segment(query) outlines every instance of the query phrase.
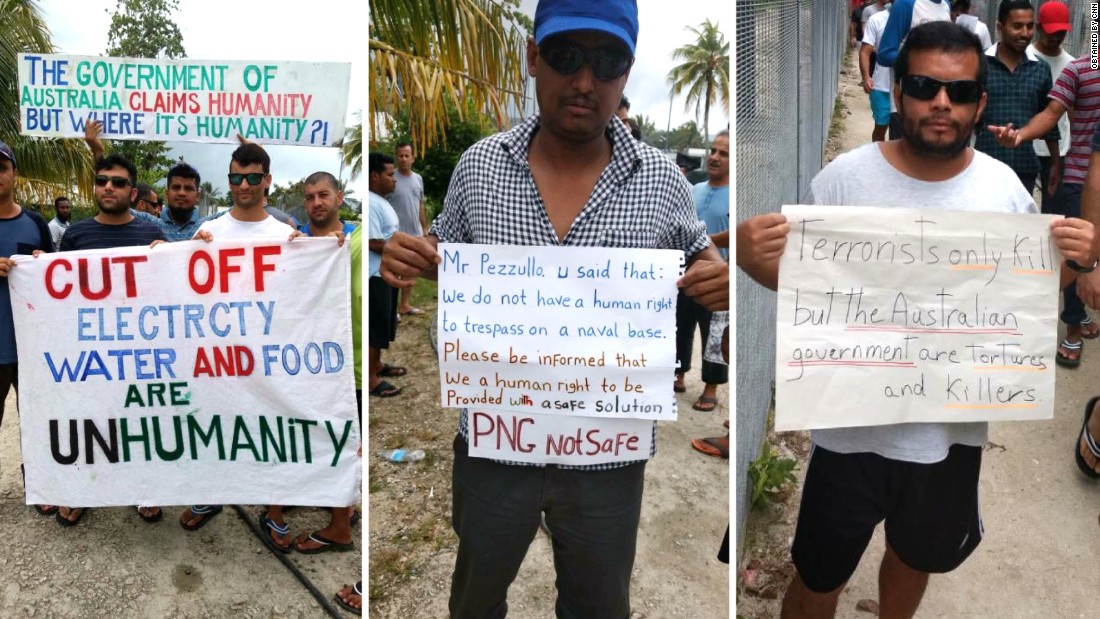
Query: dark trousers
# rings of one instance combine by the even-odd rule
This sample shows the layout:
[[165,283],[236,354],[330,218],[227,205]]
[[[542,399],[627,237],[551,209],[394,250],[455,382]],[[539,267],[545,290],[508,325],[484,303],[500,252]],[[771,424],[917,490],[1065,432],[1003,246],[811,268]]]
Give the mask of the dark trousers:
[[[681,291],[678,294],[676,314],[677,333],[676,338],[676,353],[679,364],[678,373],[686,374],[691,368],[691,362],[694,338],[696,326],[702,331],[702,346],[705,351],[710,333],[710,326],[711,312]],[[728,365],[702,360],[702,381],[707,384],[724,384],[728,382]]]
[[1017,175],[1025,189],[1029,194],[1033,193],[1038,172],[1026,173],[1022,173],[1016,172]]
[[6,398],[10,390],[14,388],[17,394],[18,389],[17,370],[17,364],[0,364],[0,423],[2,423],[5,407]]
[[[1075,280],[1063,289],[1063,310],[1059,319],[1067,325],[1079,325],[1089,317],[1084,304],[1077,294]],[[1061,200],[1057,203],[1064,217],[1080,217],[1081,212],[1080,203],[1083,184],[1070,184],[1062,183]]]
[[[1038,157],[1041,167],[1039,178],[1042,193],[1041,204],[1041,212],[1045,214],[1062,214],[1065,186],[1065,182],[1060,182],[1058,189],[1053,196],[1048,194],[1049,178],[1052,165],[1052,157]],[[1060,179],[1064,171],[1064,157],[1059,160]]]
[[508,465],[468,456],[466,441],[457,436],[454,445],[452,526],[460,539],[449,603],[451,619],[498,619],[506,616],[508,590],[537,531],[543,511],[552,536],[557,592],[555,611],[558,619],[627,619],[630,613],[629,591],[641,507],[645,462],[603,471]]

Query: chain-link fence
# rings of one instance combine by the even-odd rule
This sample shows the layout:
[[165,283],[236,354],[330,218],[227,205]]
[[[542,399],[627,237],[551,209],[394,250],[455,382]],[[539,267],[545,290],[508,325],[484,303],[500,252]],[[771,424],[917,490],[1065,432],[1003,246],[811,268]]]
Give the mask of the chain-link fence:
[[[802,202],[808,197],[810,181],[821,168],[837,92],[839,71],[846,47],[849,18],[846,0],[737,0],[736,31],[736,111],[737,221],[759,214],[777,211],[782,204]],[[765,432],[774,376],[775,296],[739,272],[737,276],[736,417],[736,451],[737,549],[741,548],[741,535],[747,509],[747,473],[749,464],[756,458]]]
[[[1071,29],[1063,44],[1063,48],[1073,56],[1077,57],[1088,53],[1088,45],[1090,22],[1090,7],[1092,3],[1081,0],[1062,0],[1069,7]],[[987,25],[992,40],[996,42],[998,38],[996,28],[998,12],[1002,0],[972,0],[970,13],[976,16]],[[1031,0],[1037,11],[1039,6],[1049,0]]]

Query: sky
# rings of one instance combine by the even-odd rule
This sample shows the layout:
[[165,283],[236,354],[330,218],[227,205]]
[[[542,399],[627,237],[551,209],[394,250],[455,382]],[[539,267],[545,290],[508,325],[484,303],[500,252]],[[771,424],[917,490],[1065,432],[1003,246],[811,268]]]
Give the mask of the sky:
[[[713,22],[718,22],[720,30],[731,43],[732,56],[734,33],[732,11],[732,3],[706,2],[695,0],[638,0],[639,28],[635,62],[625,89],[625,94],[631,102],[630,114],[647,116],[659,130],[666,130],[670,116],[669,88],[666,76],[676,63],[671,58],[672,51],[695,40],[695,36],[684,28],[688,26],[697,28],[708,18]],[[695,119],[694,105],[686,111],[683,97],[677,97],[671,102],[671,127],[674,128]],[[712,135],[727,127],[729,120],[720,104],[711,106],[709,131]],[[521,0],[521,9],[533,19],[538,0]],[[701,108],[697,122],[702,127],[703,117]]]
[[[183,44],[189,58],[209,60],[241,60],[351,62],[352,66],[346,125],[354,124],[353,112],[367,108],[366,45],[366,4],[344,0],[314,0],[296,5],[294,10],[272,10],[276,3],[232,0],[180,0],[175,20],[183,35]],[[116,5],[115,0],[41,0],[43,15],[59,53],[96,56],[106,51],[110,16]],[[337,148],[293,146],[268,146],[271,157],[273,184],[287,184],[320,170],[336,174],[341,173]],[[181,156],[198,170],[203,179],[226,193],[229,158],[236,145],[169,142],[173,158]],[[361,199],[366,193],[366,178],[348,184]]]

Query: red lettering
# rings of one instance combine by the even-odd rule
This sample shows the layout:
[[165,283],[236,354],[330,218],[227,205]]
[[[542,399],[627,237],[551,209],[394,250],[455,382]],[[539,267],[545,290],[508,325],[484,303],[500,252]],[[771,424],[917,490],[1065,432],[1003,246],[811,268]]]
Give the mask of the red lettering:
[[240,266],[230,264],[229,258],[242,256],[246,253],[244,248],[231,248],[229,249],[223,249],[219,251],[220,285],[220,291],[223,293],[229,292],[229,277],[231,273],[238,273],[241,271]]
[[124,265],[126,292],[126,296],[130,298],[137,296],[136,287],[136,281],[134,265],[136,263],[149,261],[147,256],[124,256],[112,258],[112,263],[120,263]]
[[70,294],[72,287],[72,283],[66,283],[60,289],[54,288],[54,270],[59,267],[63,267],[68,272],[72,273],[72,264],[66,259],[60,258],[51,262],[47,268],[45,274],[45,281],[46,289],[50,296],[56,299],[64,299]]
[[254,264],[255,288],[256,292],[265,292],[264,272],[274,272],[275,268],[274,264],[268,264],[263,261],[264,257],[277,255],[281,254],[281,246],[258,246],[253,249],[254,254],[253,259]]
[[211,367],[205,349],[200,347],[196,352],[196,358],[194,368],[193,376],[197,377],[203,374],[213,377],[214,373]]
[[[204,250],[198,250],[190,257],[188,270],[189,272],[189,283],[193,290],[199,294],[207,294],[212,290],[214,283],[215,276],[214,262],[210,255]],[[203,262],[206,268],[207,281],[200,283],[196,277],[196,265],[199,260]]]
[[110,259],[107,257],[101,257],[102,288],[99,291],[93,292],[90,287],[89,274],[89,258],[80,258],[78,261],[78,276],[81,293],[86,299],[93,300],[100,300],[105,298],[110,294],[112,287],[109,267]]

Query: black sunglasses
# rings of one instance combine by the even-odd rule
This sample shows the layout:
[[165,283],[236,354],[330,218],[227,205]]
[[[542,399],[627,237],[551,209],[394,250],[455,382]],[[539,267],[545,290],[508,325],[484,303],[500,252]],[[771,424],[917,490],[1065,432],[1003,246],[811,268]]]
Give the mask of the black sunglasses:
[[142,198],[137,201],[140,202],[146,202],[152,206],[154,205],[159,207],[163,207],[163,200],[158,199],[157,201],[154,201]]
[[969,104],[978,102],[983,92],[982,84],[975,80],[941,81],[924,75],[908,75],[900,79],[901,93],[919,100],[928,101],[934,99],[939,93],[941,88],[945,88],[950,102],[958,104]]
[[230,185],[237,186],[241,185],[243,180],[246,178],[250,186],[258,186],[263,180],[266,174],[260,173],[250,173],[246,174],[238,173],[230,173],[228,176],[228,181]]
[[99,187],[105,187],[109,181],[113,187],[120,188],[126,188],[130,186],[130,179],[126,177],[116,176],[96,175],[95,180],[95,185]]
[[561,75],[570,75],[578,71],[585,62],[592,68],[593,75],[600,81],[609,81],[619,78],[632,66],[633,58],[629,51],[620,47],[604,47],[593,49],[586,48],[564,39],[549,39],[539,46],[539,54],[552,69]]

